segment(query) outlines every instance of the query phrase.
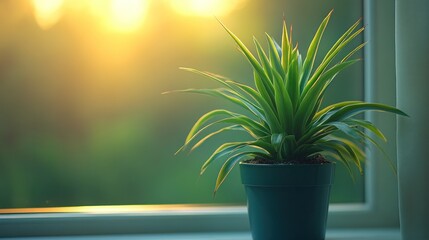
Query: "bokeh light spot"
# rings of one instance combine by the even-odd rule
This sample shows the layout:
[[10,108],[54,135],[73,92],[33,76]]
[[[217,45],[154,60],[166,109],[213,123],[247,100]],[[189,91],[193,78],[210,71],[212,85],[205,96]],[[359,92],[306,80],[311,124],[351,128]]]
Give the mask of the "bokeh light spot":
[[34,12],[37,24],[43,29],[46,30],[50,28],[58,22],[62,15],[62,9],[64,2],[64,0],[33,0]]
[[93,0],[88,2],[90,11],[96,18],[99,23],[106,28],[111,31],[126,33],[134,32],[141,28],[143,22],[148,10],[149,4],[148,0]]
[[146,14],[148,3],[146,0],[112,0],[111,5],[111,26],[116,30],[123,32],[129,32],[137,30],[141,25]]
[[229,14],[232,10],[236,9],[241,6],[247,0],[170,0],[171,6],[178,12],[185,15],[209,16],[223,16]]

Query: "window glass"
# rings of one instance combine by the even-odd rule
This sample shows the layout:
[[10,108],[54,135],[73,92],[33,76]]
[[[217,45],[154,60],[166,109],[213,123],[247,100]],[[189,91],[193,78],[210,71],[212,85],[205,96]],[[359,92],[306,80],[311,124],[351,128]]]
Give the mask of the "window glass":
[[[0,4],[0,136],[0,208],[42,207],[88,205],[202,203],[233,204],[245,204],[245,199],[237,167],[213,199],[212,191],[220,162],[209,168],[203,176],[199,176],[199,169],[202,163],[227,135],[219,136],[190,154],[173,155],[181,145],[193,123],[204,113],[219,106],[235,108],[222,101],[198,95],[160,94],[166,91],[177,89],[216,87],[213,82],[178,69],[183,66],[214,72],[251,85],[252,73],[250,67],[227,34],[213,16],[217,16],[252,49],[252,35],[264,42],[266,32],[280,40],[283,15],[289,25],[293,25],[293,36],[304,55],[310,39],[321,21],[331,9],[335,9],[319,53],[324,53],[341,33],[362,16],[362,1],[347,0],[323,1],[316,0],[286,1],[282,0],[264,1],[237,0],[233,1],[111,0],[78,1],[74,0],[2,0]],[[363,63],[355,65],[337,77],[325,101],[330,103],[342,100],[363,99]],[[341,164],[337,164],[336,180],[331,199],[334,203],[364,202],[364,179],[357,172],[353,181]]]

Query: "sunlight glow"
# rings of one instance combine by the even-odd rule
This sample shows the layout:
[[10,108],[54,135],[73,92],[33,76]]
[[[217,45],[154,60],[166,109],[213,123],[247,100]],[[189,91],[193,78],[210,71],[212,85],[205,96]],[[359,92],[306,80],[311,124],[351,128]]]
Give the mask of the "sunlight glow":
[[207,16],[221,16],[226,15],[235,9],[241,6],[246,0],[170,0],[171,6],[178,12],[182,14],[188,15]]
[[118,30],[127,32],[136,30],[141,26],[143,18],[146,12],[147,8],[147,1],[137,0],[113,0],[111,4],[112,8],[112,23],[114,28]]
[[127,33],[136,31],[140,28],[142,24],[148,8],[148,0],[93,0],[90,7],[92,11],[102,22],[105,26],[111,30]]
[[150,214],[162,214],[163,212],[168,214],[179,213],[183,214],[199,212],[214,213],[219,212],[219,209],[227,210],[230,212],[244,212],[243,206],[236,206],[232,205],[230,206],[211,204],[167,204],[165,205],[134,205],[90,206],[61,207],[33,208],[22,208],[0,209],[0,214],[32,213],[76,213],[99,214],[143,213]]
[[32,0],[34,8],[35,13],[35,18],[37,23],[42,29],[46,30],[50,28],[57,23],[60,18],[62,15],[62,9],[64,2],[64,0]]

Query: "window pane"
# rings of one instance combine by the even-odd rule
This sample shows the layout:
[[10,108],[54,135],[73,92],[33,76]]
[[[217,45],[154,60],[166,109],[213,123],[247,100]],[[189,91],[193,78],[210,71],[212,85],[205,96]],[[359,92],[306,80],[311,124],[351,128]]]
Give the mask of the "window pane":
[[[166,90],[215,87],[215,84],[201,77],[179,70],[180,65],[222,74],[240,82],[251,84],[252,73],[248,64],[236,49],[235,45],[204,5],[186,5],[184,1],[119,1],[76,1],[70,0],[56,1],[5,0],[0,2],[0,130],[0,208],[90,205],[200,203],[242,204],[246,201],[236,168],[214,198],[212,194],[215,178],[221,164],[213,165],[202,177],[197,174],[202,163],[227,135],[219,136],[190,154],[174,154],[184,141],[187,132],[200,115],[219,106],[233,107],[224,102],[198,95],[160,94]],[[362,15],[362,2],[338,0],[326,2],[317,0],[287,1],[261,1],[239,0],[214,3],[201,1],[216,9],[215,14],[248,45],[252,45],[253,34],[263,43],[265,31],[280,40],[283,15],[293,27],[293,36],[304,53],[319,23],[331,9],[335,10],[320,50],[325,53],[334,40]],[[363,99],[363,64],[357,64],[338,76],[325,102],[330,103],[338,100]],[[339,163],[331,202],[360,202],[364,200],[364,179],[356,172],[354,182]],[[241,138],[246,136],[229,136]]]

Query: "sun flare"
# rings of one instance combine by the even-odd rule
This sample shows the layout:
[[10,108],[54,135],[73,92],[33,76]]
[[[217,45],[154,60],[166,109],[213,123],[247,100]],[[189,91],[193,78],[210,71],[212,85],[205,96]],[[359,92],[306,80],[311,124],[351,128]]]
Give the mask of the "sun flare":
[[209,16],[221,16],[226,15],[233,10],[237,8],[247,0],[170,0],[171,6],[178,12],[185,15]]
[[110,30],[127,33],[136,31],[140,28],[147,13],[148,5],[148,0],[94,0],[90,2],[91,12],[97,17],[99,22],[101,23]]
[[63,13],[62,11],[64,3],[64,0],[32,0],[33,6],[34,6],[34,10],[35,18],[37,23],[42,29],[46,30],[50,28],[58,22],[61,17]]
[[141,25],[143,21],[144,17],[146,13],[148,2],[145,0],[112,0],[111,5],[111,25],[114,29],[125,32],[129,32],[137,30]]

